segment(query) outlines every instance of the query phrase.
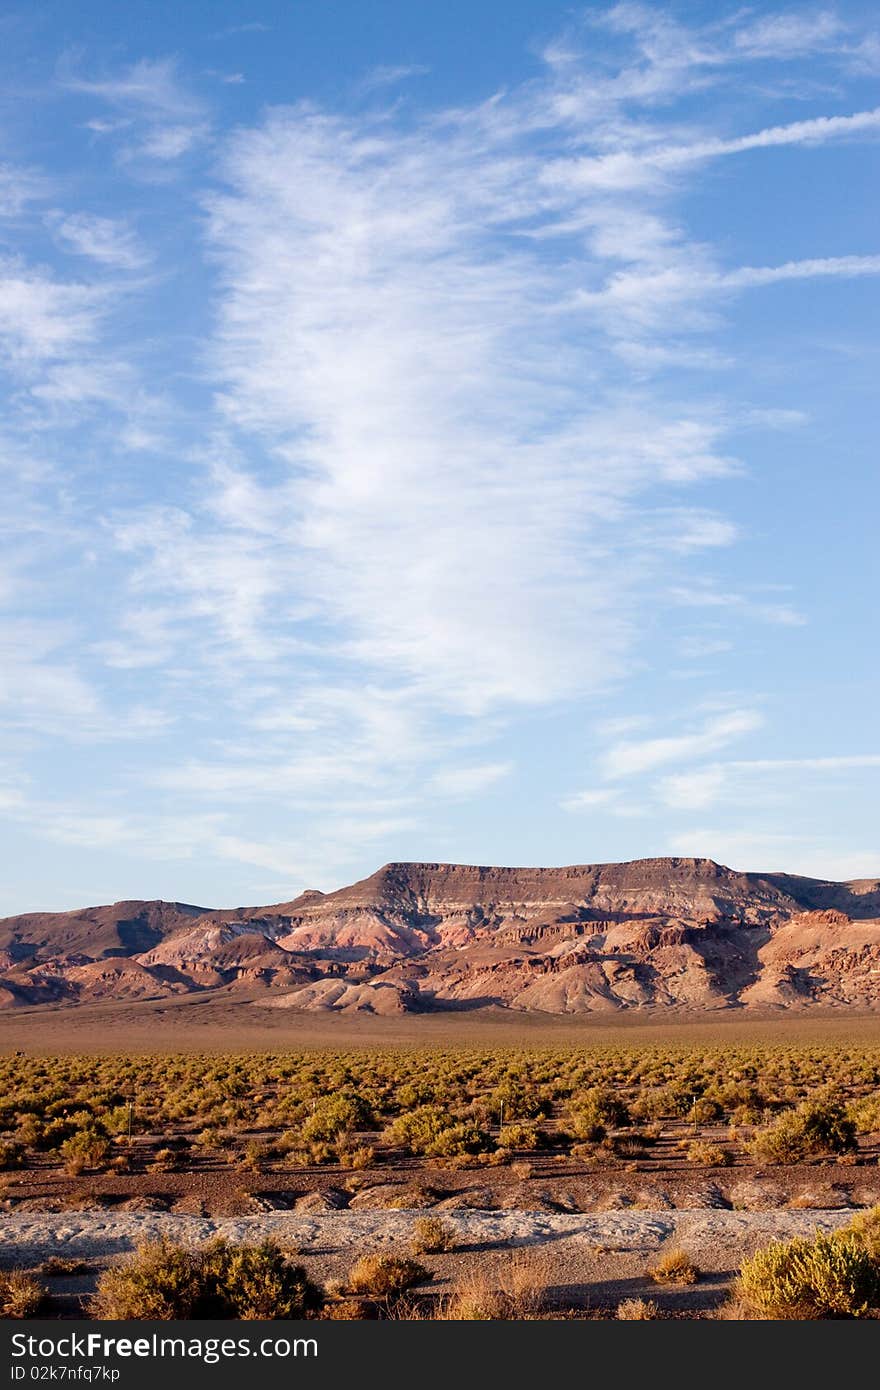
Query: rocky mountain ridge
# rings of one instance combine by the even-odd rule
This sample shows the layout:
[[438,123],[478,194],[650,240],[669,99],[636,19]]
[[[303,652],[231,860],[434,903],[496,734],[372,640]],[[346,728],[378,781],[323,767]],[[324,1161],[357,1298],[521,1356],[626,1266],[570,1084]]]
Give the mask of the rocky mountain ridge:
[[64,913],[32,913],[0,920],[0,1007],[65,1006],[100,1000],[157,998],[188,992],[226,992],[280,1008],[388,1013],[495,1006],[558,1013],[742,1009],[804,1009],[813,1004],[880,1010],[880,880],[841,883],[792,875],[742,873],[704,859],[671,858],[557,868],[506,868],[434,863],[389,863],[365,880],[328,894],[312,890],[285,904],[217,911],[188,904],[134,901]]

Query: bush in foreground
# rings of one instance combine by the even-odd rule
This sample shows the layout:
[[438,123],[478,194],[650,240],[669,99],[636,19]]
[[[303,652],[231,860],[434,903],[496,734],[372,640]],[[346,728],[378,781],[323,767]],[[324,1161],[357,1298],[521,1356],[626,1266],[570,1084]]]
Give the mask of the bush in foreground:
[[743,1316],[772,1320],[798,1320],[867,1317],[880,1301],[880,1266],[852,1235],[824,1235],[818,1232],[814,1239],[797,1238],[787,1242],[775,1242],[761,1249],[743,1262],[733,1296],[743,1309]]
[[289,1264],[282,1251],[269,1240],[255,1245],[232,1246],[221,1239],[199,1250],[190,1250],[163,1239],[142,1245],[132,1257],[102,1274],[90,1306],[91,1317],[110,1320],[166,1320],[201,1318],[211,1319],[268,1320],[301,1318],[321,1304],[321,1293],[307,1278],[303,1267]]
[[700,1271],[684,1250],[676,1248],[664,1253],[653,1266],[648,1269],[649,1277],[657,1284],[687,1285],[695,1283],[699,1277]]
[[164,1239],[143,1244],[129,1259],[105,1271],[99,1279],[89,1310],[92,1318],[112,1320],[157,1320],[161,1321],[192,1318],[200,1289],[196,1254]]
[[300,1319],[322,1302],[319,1291],[308,1279],[302,1266],[289,1264],[279,1246],[268,1240],[255,1245],[231,1245],[221,1239],[208,1246],[201,1256],[199,1273],[204,1287],[198,1301],[199,1316],[251,1320]]
[[361,1257],[350,1271],[347,1282],[349,1292],[356,1295],[390,1298],[396,1298],[411,1288],[432,1278],[429,1271],[416,1261],[384,1253],[375,1253]]
[[22,1270],[0,1271],[0,1316],[9,1319],[27,1319],[37,1315],[47,1298],[47,1291],[44,1285],[33,1275]]
[[652,1300],[647,1300],[639,1298],[623,1300],[617,1307],[616,1316],[617,1320],[653,1320],[658,1318],[659,1314],[658,1305]]
[[869,1210],[857,1213],[846,1227],[836,1233],[837,1238],[850,1238],[861,1247],[880,1265],[880,1206],[875,1206]]
[[450,1224],[434,1216],[426,1216],[418,1219],[414,1224],[411,1250],[414,1255],[454,1251],[457,1241],[456,1232]]

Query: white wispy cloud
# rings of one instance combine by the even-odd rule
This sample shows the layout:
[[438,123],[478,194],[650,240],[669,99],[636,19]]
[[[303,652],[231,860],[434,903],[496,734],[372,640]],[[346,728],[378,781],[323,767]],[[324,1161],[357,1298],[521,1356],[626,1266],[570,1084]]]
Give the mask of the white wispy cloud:
[[734,43],[737,50],[750,58],[769,58],[776,59],[802,56],[823,48],[832,40],[838,40],[847,28],[834,11],[824,10],[808,14],[793,12],[764,16],[734,29]]
[[647,264],[613,274],[600,289],[576,292],[575,306],[585,310],[599,311],[608,321],[612,333],[639,331],[657,331],[673,310],[682,315],[681,326],[694,331],[711,327],[714,321],[713,299],[742,290],[771,285],[787,281],[835,277],[855,278],[880,274],[880,255],[815,258],[788,262],[774,266],[741,266],[727,271],[711,266],[704,255],[694,263],[681,247],[679,254],[666,256],[664,265]]
[[172,164],[200,144],[208,134],[210,128],[205,104],[189,90],[181,79],[177,62],[170,58],[141,60],[111,76],[92,78],[82,76],[66,63],[59,78],[64,89],[109,106],[117,115],[110,119],[92,117],[87,124],[97,135],[121,136],[120,152],[125,161],[147,165]]
[[[480,107],[439,114],[406,131],[387,118],[353,120],[305,106],[275,111],[231,140],[222,167],[225,188],[207,199],[209,248],[220,275],[217,330],[209,352],[226,429],[246,454],[255,438],[273,459],[271,482],[244,463],[208,471],[201,506],[158,509],[113,523],[117,543],[137,562],[130,579],[131,616],[102,652],[114,666],[162,663],[171,649],[196,652],[203,669],[232,671],[241,657],[278,677],[294,662],[311,679],[330,653],[351,679],[384,691],[394,729],[403,729],[390,777],[379,753],[390,745],[380,727],[363,725],[334,752],[338,715],[304,705],[295,688],[260,710],[251,700],[238,744],[151,774],[154,783],[194,795],[266,797],[283,789],[314,801],[322,788],[391,790],[427,762],[424,738],[446,718],[484,721],[494,712],[582,697],[626,673],[639,634],[633,618],[650,587],[666,599],[789,626],[802,621],[792,604],[720,591],[705,576],[665,588],[656,582],[680,557],[735,544],[739,532],[727,517],[675,500],[682,490],[737,469],[722,443],[728,413],[682,412],[662,394],[620,385],[606,368],[601,334],[571,332],[596,307],[621,353],[648,366],[676,365],[691,349],[668,338],[671,305],[682,337],[715,323],[727,296],[784,279],[875,273],[874,257],[816,258],[767,267],[722,266],[708,247],[695,246],[666,214],[664,202],[709,159],[769,147],[871,137],[877,112],[817,118],[730,137],[652,122],[639,124],[623,116],[628,103],[652,107],[688,73],[701,84],[720,66],[712,45],[662,26],[641,46],[648,59],[592,84],[558,50],[546,78]],[[714,717],[691,735],[614,744],[603,765],[604,776],[625,776],[716,751],[759,725],[754,711]],[[483,775],[481,768],[427,773],[427,787],[438,797]],[[599,151],[581,160],[563,154],[574,131]],[[556,239],[581,237],[581,257],[558,256]],[[272,735],[272,750],[259,752],[246,729]],[[551,146],[536,154],[528,140],[538,128]]]
[[656,143],[571,159],[563,158],[549,163],[541,178],[551,187],[572,186],[606,192],[652,191],[661,187],[664,174],[722,157],[755,150],[798,145],[819,145],[832,141],[857,139],[880,132],[880,107],[843,115],[818,117],[765,128],[741,136],[704,138],[685,143]]
[[[713,418],[675,417],[656,401],[612,402],[598,381],[590,399],[577,404],[577,374],[595,372],[591,345],[574,355],[555,312],[573,270],[529,245],[489,245],[496,225],[515,227],[543,202],[531,159],[511,152],[506,164],[492,138],[470,130],[465,144],[442,129],[392,137],[305,110],[272,116],[263,128],[238,136],[227,164],[231,193],[211,200],[211,237],[226,287],[214,357],[229,423],[264,436],[292,467],[291,493],[277,495],[276,517],[287,504],[297,516],[289,538],[305,557],[303,594],[340,630],[340,649],[349,659],[400,673],[447,706],[478,711],[498,703],[540,702],[607,682],[626,650],[626,591],[652,563],[661,528],[625,539],[630,505],[645,488],[723,475],[729,468]],[[730,541],[727,523],[683,512],[665,536],[669,549]]]
[[122,220],[82,212],[67,214],[56,212],[49,217],[49,225],[58,241],[73,252],[115,269],[136,270],[143,268],[151,259],[150,253],[138,240],[131,228]]
[[[729,94],[746,73],[770,84],[769,60],[824,53],[841,74],[872,54],[870,37],[822,12],[771,17],[744,13],[688,26],[657,5],[592,9],[548,48],[535,78],[450,110],[398,109],[388,88],[421,69],[376,68],[363,87],[383,93],[369,118],[304,104],[272,109],[224,134],[178,61],[147,59],[91,77],[67,67],[59,82],[92,146],[111,150],[127,172],[156,180],[215,138],[216,169],[203,175],[206,267],[215,287],[208,340],[171,349],[183,416],[208,377],[217,395],[182,426],[132,363],[147,342],[125,346],[109,326],[119,284],[134,296],[152,255],[143,214],[99,216],[52,187],[48,224],[25,174],[0,175],[0,209],[53,233],[57,247],[94,263],[74,276],[11,257],[0,264],[0,359],[13,380],[13,423],[27,443],[35,498],[14,510],[43,589],[26,591],[15,560],[0,567],[0,602],[35,604],[34,625],[8,630],[3,712],[11,724],[28,709],[27,734],[143,737],[145,750],[128,789],[147,809],[121,814],[85,797],[61,810],[36,799],[33,823],[63,841],[162,856],[236,860],[288,881],[329,872],[425,828],[442,803],[480,797],[512,774],[518,716],[578,711],[644,667],[666,610],[725,630],[673,638],[669,650],[705,657],[728,650],[750,622],[775,625],[777,642],[798,641],[806,615],[794,590],[711,579],[710,560],[748,535],[748,507],[737,524],[719,508],[720,484],[751,486],[727,439],[735,430],[802,421],[787,404],[736,402],[733,388],[695,389],[679,368],[725,373],[739,364],[736,336],[723,333],[735,295],[878,274],[870,245],[809,247],[802,233],[737,259],[734,240],[691,231],[689,209],[710,161],[784,159],[785,152],[876,140],[880,115],[828,89],[828,113],[779,123],[761,116],[734,125]],[[750,786],[826,769],[721,758],[761,724],[746,695],[725,693],[689,725],[608,724],[594,781],[564,799],[565,809],[611,817],[708,810]],[[59,593],[79,562],[96,567],[67,629],[52,634],[37,621],[52,581]],[[182,723],[180,741],[149,750],[166,711]],[[168,226],[192,233],[184,198]]]
[[598,807],[606,807],[617,799],[621,795],[617,788],[589,788],[572,794],[563,799],[560,804],[563,809],[573,812],[592,810]]
[[61,355],[94,339],[105,303],[105,296],[94,287],[80,283],[59,281],[46,272],[29,266],[20,259],[0,258],[0,357],[4,356],[10,365],[25,365]]
[[705,808],[714,804],[719,798],[725,783],[725,773],[723,767],[716,764],[682,773],[673,774],[662,780],[657,789],[658,798],[665,805],[674,809],[692,810]]
[[370,70],[358,84],[358,90],[364,93],[389,87],[414,77],[426,75],[431,69],[421,64],[402,64],[400,65],[380,65]]
[[762,715],[756,710],[740,709],[713,716],[691,733],[642,740],[623,740],[607,749],[600,759],[600,770],[603,777],[610,780],[637,775],[672,762],[693,761],[726,746],[735,740],[758,729],[764,722]]
[[723,590],[703,578],[687,586],[673,586],[669,592],[670,601],[676,605],[698,609],[720,610],[729,618],[736,615],[783,627],[798,627],[806,624],[807,617],[791,603],[768,598],[758,593],[753,594]]
[[32,204],[48,196],[52,183],[39,170],[3,162],[0,166],[0,218],[18,218]]
[[172,59],[167,58],[158,60],[143,59],[131,65],[115,76],[102,78],[86,78],[70,72],[62,76],[62,84],[69,90],[100,98],[112,106],[127,110],[140,110],[160,120],[189,117],[200,110],[200,105],[186,90],[179,77],[178,64]]
[[24,731],[81,742],[149,739],[165,727],[166,715],[145,703],[131,703],[121,712],[109,706],[102,692],[81,668],[77,650],[77,630],[74,624],[0,614],[0,728]]
[[661,804],[676,810],[703,809],[719,805],[728,807],[755,806],[760,802],[776,804],[802,794],[810,779],[802,774],[816,774],[820,777],[842,773],[867,771],[880,768],[880,754],[865,753],[792,758],[732,759],[664,777],[652,790]]

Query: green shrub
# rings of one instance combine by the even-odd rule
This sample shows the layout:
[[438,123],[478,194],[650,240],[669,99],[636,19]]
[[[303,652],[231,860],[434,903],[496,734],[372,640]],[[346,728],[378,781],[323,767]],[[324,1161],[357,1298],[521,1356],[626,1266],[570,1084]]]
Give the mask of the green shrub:
[[95,1319],[161,1321],[191,1318],[200,1290],[197,1256],[191,1251],[162,1238],[142,1245],[131,1257],[105,1271],[98,1280],[96,1292],[90,1303],[90,1315]]
[[452,1157],[464,1154],[476,1154],[492,1148],[492,1138],[475,1124],[455,1120],[437,1106],[425,1105],[397,1117],[388,1128],[386,1136],[391,1143],[402,1145],[411,1153],[434,1157]]
[[460,1122],[440,1131],[436,1138],[424,1151],[426,1157],[449,1159],[476,1155],[491,1150],[494,1145],[491,1136],[473,1123]]
[[113,1108],[102,1117],[103,1125],[109,1135],[127,1136],[130,1126],[133,1133],[138,1127],[137,1118],[134,1112],[130,1112],[127,1104],[122,1104]]
[[665,1118],[679,1118],[688,1114],[693,1104],[693,1093],[686,1087],[671,1084],[666,1086],[642,1090],[632,1107],[632,1115],[639,1120],[653,1120]]
[[491,1115],[496,1118],[500,1116],[502,1107],[504,1121],[527,1120],[535,1119],[546,1111],[546,1106],[543,1100],[532,1088],[513,1078],[507,1078],[487,1097],[486,1104]]
[[300,1319],[321,1304],[320,1292],[307,1278],[302,1266],[289,1264],[280,1248],[269,1239],[254,1245],[231,1245],[221,1239],[208,1246],[199,1258],[199,1274],[202,1284],[196,1306],[196,1316],[206,1318],[234,1318],[242,1320]]
[[125,1320],[225,1319],[266,1320],[301,1318],[321,1303],[321,1292],[309,1282],[302,1267],[289,1264],[280,1249],[271,1241],[237,1246],[219,1240],[196,1252],[162,1239],[142,1245],[132,1257],[102,1274],[90,1306],[90,1315],[98,1319]]
[[880,1091],[876,1091],[847,1106],[847,1114],[854,1124],[858,1133],[871,1133],[880,1131]]
[[843,1153],[856,1148],[855,1124],[846,1114],[842,1105],[834,1101],[816,1100],[805,1102],[792,1111],[786,1111],[764,1128],[756,1132],[749,1146],[751,1153],[760,1159],[771,1162],[788,1163],[814,1156]]
[[723,1118],[723,1107],[715,1100],[706,1096],[701,1096],[689,1106],[686,1118],[698,1124],[711,1124]]
[[756,1086],[749,1082],[730,1081],[713,1086],[710,1091],[711,1099],[715,1100],[729,1115],[732,1120],[739,1124],[753,1124],[759,1122],[764,1110],[764,1100]]
[[436,1100],[436,1088],[425,1079],[417,1078],[403,1083],[397,1090],[396,1095],[397,1108],[402,1112],[412,1110]]
[[857,1213],[847,1226],[836,1232],[836,1238],[850,1238],[867,1251],[874,1260],[880,1263],[880,1206],[875,1206],[869,1210]]
[[570,1104],[568,1127],[577,1139],[597,1142],[604,1138],[609,1128],[620,1128],[630,1123],[630,1112],[625,1102],[610,1089],[599,1087],[593,1087],[575,1097]]
[[813,1240],[797,1238],[785,1243],[775,1242],[761,1249],[743,1262],[735,1291],[747,1308],[764,1318],[774,1320],[841,1318],[864,1318],[880,1301],[880,1269],[866,1249],[853,1237],[829,1236],[818,1233]]
[[61,1153],[68,1171],[76,1175],[88,1169],[100,1169],[105,1166],[110,1155],[111,1146],[106,1134],[95,1128],[87,1127],[78,1130],[63,1142],[61,1149]]
[[307,1142],[330,1142],[342,1135],[368,1128],[373,1124],[373,1117],[370,1107],[360,1096],[342,1093],[325,1096],[316,1101],[312,1110],[302,1127],[302,1138]]
[[414,1154],[425,1153],[444,1131],[452,1127],[455,1120],[439,1107],[433,1104],[426,1104],[397,1116],[387,1130],[385,1136],[391,1144],[401,1146]]
[[546,1133],[533,1123],[522,1121],[515,1121],[510,1124],[505,1124],[499,1140],[505,1148],[523,1150],[530,1152],[540,1149],[545,1143],[547,1138]]

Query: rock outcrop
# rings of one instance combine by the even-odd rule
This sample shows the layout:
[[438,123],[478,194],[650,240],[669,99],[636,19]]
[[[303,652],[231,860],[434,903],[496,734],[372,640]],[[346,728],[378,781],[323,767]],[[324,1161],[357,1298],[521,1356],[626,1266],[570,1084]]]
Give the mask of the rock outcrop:
[[72,1004],[103,999],[145,999],[185,992],[225,990],[285,1009],[367,1011],[379,1014],[493,1006],[567,1014],[639,1010],[804,1009],[814,1004],[880,1010],[880,881],[838,883],[790,875],[740,873],[705,859],[672,858],[551,869],[501,868],[447,864],[390,864],[360,882],[332,893],[309,892],[277,906],[216,911],[178,903],[130,902],[66,913],[35,913],[0,921],[0,1007]]

